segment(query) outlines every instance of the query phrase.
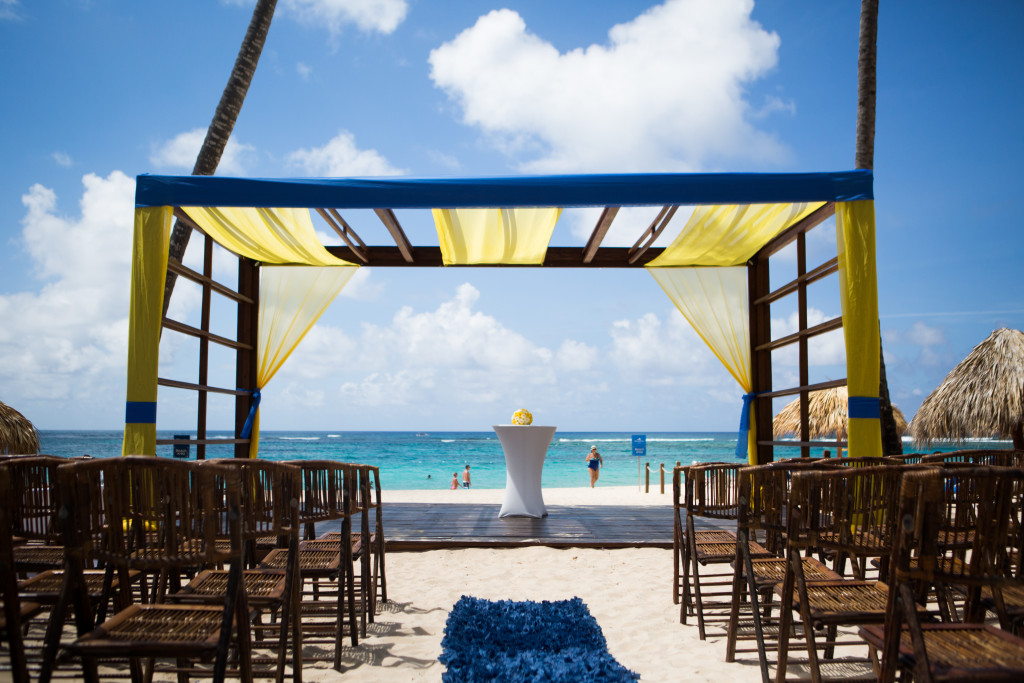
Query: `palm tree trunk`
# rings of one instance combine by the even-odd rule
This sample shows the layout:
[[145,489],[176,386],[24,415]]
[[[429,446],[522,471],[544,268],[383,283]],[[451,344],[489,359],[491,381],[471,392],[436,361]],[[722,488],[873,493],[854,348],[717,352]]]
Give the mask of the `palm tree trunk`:
[[[873,169],[876,98],[876,77],[878,0],[862,0],[859,42],[858,75],[858,99],[855,166],[859,169]],[[897,430],[888,389],[883,349],[880,341],[880,379],[879,392],[883,455],[902,454],[902,437]]]
[[[239,114],[255,72],[269,30],[276,6],[277,0],[258,0],[227,84],[223,92],[192,171],[192,175],[213,175],[218,165]],[[169,258],[177,262],[181,261],[190,238],[191,228],[176,220],[170,237]],[[168,271],[166,281],[163,308],[165,315],[175,285],[176,275]]]

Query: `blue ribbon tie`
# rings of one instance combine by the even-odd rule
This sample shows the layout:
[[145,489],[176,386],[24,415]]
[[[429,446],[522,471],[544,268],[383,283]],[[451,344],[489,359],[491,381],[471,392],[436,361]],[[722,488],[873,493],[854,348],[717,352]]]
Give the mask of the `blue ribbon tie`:
[[756,395],[755,393],[745,393],[742,398],[743,402],[739,428],[737,444],[735,452],[735,457],[741,459],[747,459],[748,451],[748,440],[750,425],[750,409],[752,402]]
[[876,397],[849,396],[848,403],[848,417],[856,419],[880,419],[880,399]]
[[246,439],[250,437],[256,414],[258,408],[261,400],[261,395],[259,389],[257,389],[252,391],[253,401],[250,410],[243,427],[240,438]]
[[125,419],[126,424],[156,424],[156,401],[150,402],[127,401]]

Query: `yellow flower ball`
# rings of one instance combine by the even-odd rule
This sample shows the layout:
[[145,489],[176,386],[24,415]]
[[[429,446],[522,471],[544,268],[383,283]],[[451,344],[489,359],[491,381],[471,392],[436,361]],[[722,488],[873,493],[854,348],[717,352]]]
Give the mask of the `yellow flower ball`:
[[512,421],[513,425],[531,425],[533,419],[532,415],[527,409],[520,409],[513,414]]

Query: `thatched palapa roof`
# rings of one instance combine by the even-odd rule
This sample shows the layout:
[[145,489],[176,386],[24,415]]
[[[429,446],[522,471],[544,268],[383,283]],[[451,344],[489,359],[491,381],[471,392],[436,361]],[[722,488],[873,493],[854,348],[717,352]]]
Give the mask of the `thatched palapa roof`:
[[39,452],[38,434],[31,422],[18,411],[0,401],[0,454],[35,454]]
[[[811,392],[809,399],[809,415],[810,439],[820,439],[830,437],[840,441],[847,438],[848,389],[844,386]],[[786,405],[773,419],[773,432],[776,439],[786,436],[800,436],[800,403],[798,398]],[[906,419],[897,407],[893,406],[893,413],[899,434],[905,433],[908,427]]]
[[926,446],[934,440],[960,441],[973,437],[979,438],[994,437],[1013,440],[1015,449],[1024,447],[1024,332],[1001,327],[975,347],[947,376],[943,381],[924,401],[911,423],[911,430],[916,445]]

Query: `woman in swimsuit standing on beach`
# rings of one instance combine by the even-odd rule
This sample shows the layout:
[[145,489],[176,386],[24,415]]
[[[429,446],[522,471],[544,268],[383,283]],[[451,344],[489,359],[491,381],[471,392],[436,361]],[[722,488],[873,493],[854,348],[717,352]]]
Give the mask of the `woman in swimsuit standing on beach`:
[[596,445],[593,445],[590,451],[586,457],[587,466],[589,470],[590,476],[591,487],[594,487],[599,475],[599,467],[603,465],[603,460],[601,456],[597,451]]

